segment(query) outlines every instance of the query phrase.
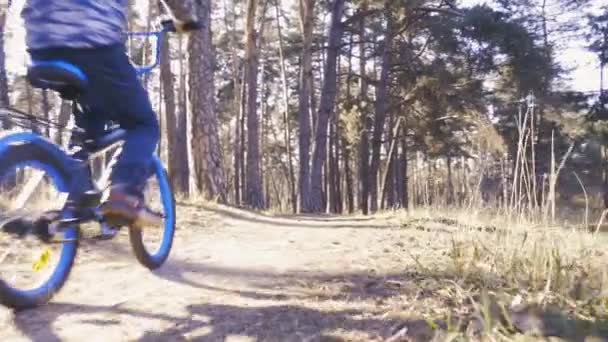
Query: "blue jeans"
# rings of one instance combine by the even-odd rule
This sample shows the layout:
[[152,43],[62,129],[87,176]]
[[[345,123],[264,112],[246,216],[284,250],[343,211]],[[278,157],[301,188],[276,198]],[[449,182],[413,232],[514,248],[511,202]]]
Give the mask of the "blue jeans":
[[86,130],[88,135],[95,136],[103,132],[105,124],[110,120],[115,122],[128,132],[122,151],[113,169],[110,177],[112,184],[123,184],[128,186],[132,191],[139,192],[145,184],[152,158],[159,140],[160,132],[158,121],[152,107],[147,93],[140,82],[126,52],[124,45],[114,45],[90,49],[56,48],[28,50],[34,60],[62,60],[79,67],[88,79],[88,87],[78,100],[84,111],[83,117],[77,117],[76,124]]

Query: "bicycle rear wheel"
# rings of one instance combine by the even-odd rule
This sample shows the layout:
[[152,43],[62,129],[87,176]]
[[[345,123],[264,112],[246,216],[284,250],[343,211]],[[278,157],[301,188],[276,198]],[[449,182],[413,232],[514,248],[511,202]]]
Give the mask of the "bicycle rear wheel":
[[48,233],[48,222],[38,218],[54,213],[60,213],[67,197],[66,192],[69,172],[61,157],[52,153],[40,144],[27,141],[0,147],[0,304],[17,309],[32,308],[46,303],[61,289],[68,277],[72,268],[78,247],[78,231],[76,227],[70,227],[55,235],[59,242],[49,243],[32,234],[17,236],[15,232],[28,230],[44,229]]
[[163,214],[164,218],[162,228],[129,228],[130,242],[137,259],[141,264],[150,269],[157,269],[165,262],[169,255],[173,242],[174,237],[176,220],[174,195],[168,180],[167,174],[160,160],[154,156],[153,167],[153,174],[148,181],[146,187],[145,196],[147,205],[153,210]]

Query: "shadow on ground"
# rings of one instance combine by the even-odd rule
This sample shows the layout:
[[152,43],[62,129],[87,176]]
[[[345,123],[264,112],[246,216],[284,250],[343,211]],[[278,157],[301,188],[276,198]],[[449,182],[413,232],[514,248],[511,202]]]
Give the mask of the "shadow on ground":
[[[193,288],[250,299],[247,305],[208,303],[195,303],[186,305],[179,315],[150,313],[144,310],[126,308],[120,304],[112,306],[60,303],[53,303],[33,311],[16,312],[15,321],[17,328],[33,341],[61,341],[53,327],[54,322],[64,315],[79,314],[104,314],[105,319],[95,318],[83,319],[79,322],[101,327],[121,324],[121,317],[127,316],[164,321],[168,327],[157,331],[144,331],[140,341],[190,340],[199,341],[223,341],[229,336],[245,336],[261,341],[305,341],[385,340],[398,332],[407,332],[400,341],[429,341],[435,333],[426,320],[416,317],[412,319],[387,313],[387,308],[396,306],[401,299],[412,298],[421,303],[426,299],[441,299],[446,308],[455,309],[463,305],[439,294],[439,285],[454,280],[455,277],[411,272],[378,275],[362,273],[350,273],[329,275],[300,273],[278,274],[266,272],[221,268],[210,265],[176,261],[154,273],[159,277]],[[546,331],[567,341],[584,341],[586,334],[593,332],[597,335],[608,337],[608,321],[599,321],[594,323],[570,318],[560,313],[553,312],[549,314],[540,314],[533,317],[547,327]],[[239,279],[239,284],[245,282],[246,290],[234,289],[229,286],[210,285],[217,276],[229,279],[222,284],[230,283],[230,279]],[[352,304],[360,302],[375,303],[374,309],[351,309],[338,303]],[[189,280],[187,274],[191,272],[201,272],[210,278],[209,283]],[[330,309],[318,303],[331,302]]]

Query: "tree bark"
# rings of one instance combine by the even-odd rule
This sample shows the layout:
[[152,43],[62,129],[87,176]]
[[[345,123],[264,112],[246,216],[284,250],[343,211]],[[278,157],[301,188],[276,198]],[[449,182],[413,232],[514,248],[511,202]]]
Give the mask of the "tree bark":
[[279,55],[282,85],[283,105],[284,109],[283,113],[284,129],[284,138],[287,154],[289,174],[289,183],[291,199],[291,203],[294,214],[297,212],[297,195],[295,185],[295,176],[293,164],[293,155],[291,143],[291,123],[289,119],[289,95],[286,70],[284,54],[284,43],[282,35],[282,30],[280,20],[280,0],[276,0],[275,5],[276,16],[277,32],[279,43]]
[[326,210],[329,213],[337,213],[337,196],[335,180],[338,172],[335,167],[334,160],[335,162],[334,147],[336,136],[335,126],[331,122],[329,125],[329,134],[327,148],[326,173],[325,172],[326,184],[326,203],[327,201]]
[[[10,106],[8,87],[7,75],[6,68],[6,61],[4,45],[4,37],[5,39],[4,31],[6,20],[7,15],[4,9],[0,13],[0,108],[6,108]],[[8,119],[1,121],[1,128],[10,129],[12,125]]]
[[235,202],[237,206],[241,204],[244,199],[244,193],[245,193],[243,185],[245,178],[244,168],[245,152],[245,117],[247,105],[247,98],[246,94],[247,90],[246,79],[246,68],[243,66],[240,79],[240,90],[239,105],[236,125],[235,130],[234,173],[235,171]]
[[388,191],[390,186],[389,184],[392,180],[393,173],[392,168],[393,163],[395,159],[395,155],[397,143],[398,135],[400,131],[401,119],[400,117],[396,123],[394,128],[393,135],[388,154],[387,159],[387,164],[385,173],[382,180],[381,199],[381,203],[384,203],[386,198],[388,197],[387,191]]
[[299,178],[298,182],[299,194],[299,212],[310,212],[312,205],[311,200],[310,175],[310,171],[311,117],[310,113],[311,109],[310,102],[311,95],[312,63],[312,47],[314,0],[299,0],[299,7],[302,37],[303,42],[300,68],[299,85],[299,112],[298,116],[299,130]]
[[265,80],[266,72],[266,66],[267,60],[262,55],[260,71],[261,75],[260,79],[261,85],[261,98],[260,102],[261,112],[261,135],[260,135],[262,167],[262,177],[264,190],[263,193],[265,195],[264,204],[264,209],[269,209],[271,205],[270,198],[271,195],[270,190],[270,185],[272,174],[270,164],[270,157],[268,152],[269,148],[270,126],[271,122],[267,104],[268,100],[267,95],[268,95],[266,79]]
[[[48,123],[51,119],[51,111],[49,99],[48,95],[48,91],[47,89],[43,89],[41,90],[42,96],[42,109],[44,116],[44,118]],[[45,127],[44,133],[46,137],[51,138],[51,130],[50,125],[46,124]]]
[[[60,127],[64,127],[68,124],[70,117],[72,113],[72,104],[68,101],[62,99],[59,112],[57,122]],[[63,140],[63,132],[61,129],[57,129],[54,140],[59,146],[63,146],[64,141]]]
[[[340,149],[342,152],[343,164],[345,176],[345,193],[347,210],[350,215],[355,211],[353,179],[352,171],[350,166],[351,152],[351,143],[340,133],[337,138],[340,139]],[[349,40],[348,63],[346,85],[346,102],[344,106],[347,111],[351,111],[353,107],[352,87],[351,89],[353,67],[352,69],[353,41],[353,33],[351,32]]]
[[344,0],[335,0],[332,6],[331,17],[332,15],[329,37],[326,66],[323,86],[318,113],[318,118],[313,155],[311,178],[311,182],[312,212],[319,212],[324,209],[322,208],[323,197],[321,180],[322,174],[322,168],[327,150],[328,126],[328,121],[334,111],[337,85],[337,61],[343,29],[341,21],[344,4]]
[[391,64],[392,30],[392,16],[390,12],[389,3],[387,2],[385,9],[387,25],[385,39],[382,46],[382,60],[381,73],[377,92],[377,96],[375,104],[375,112],[372,143],[372,154],[369,173],[370,197],[370,211],[375,212],[378,207],[378,184],[377,180],[380,163],[380,153],[385,124],[389,91],[389,76]]
[[170,152],[177,154],[178,158],[176,162],[182,167],[174,168],[174,172],[179,172],[180,176],[178,178],[177,184],[174,190],[185,195],[188,195],[190,190],[189,185],[190,170],[188,166],[190,162],[188,150],[188,123],[189,119],[188,110],[187,86],[186,75],[188,71],[184,62],[185,58],[185,53],[183,49],[183,38],[180,37],[178,41],[179,42],[178,49],[179,53],[180,79],[179,91],[180,97],[180,107],[176,114],[176,137],[175,141],[176,145],[176,150]]
[[[185,164],[181,164],[182,158],[177,150],[178,146],[177,138],[180,133],[177,130],[177,120],[175,94],[174,75],[171,69],[171,60],[169,42],[168,36],[164,35],[162,39],[160,55],[161,62],[160,67],[160,74],[162,85],[162,102],[164,102],[165,122],[165,129],[167,140],[168,161],[167,165],[170,182],[174,192],[183,192],[180,169]],[[159,7],[162,12],[163,6],[159,2]]]
[[189,92],[189,99],[193,121],[192,130],[192,148],[194,160],[193,165],[196,184],[196,188],[199,192],[203,192],[208,199],[216,199],[220,202],[226,202],[226,194],[219,142],[218,117],[214,107],[214,57],[212,45],[211,23],[210,19],[211,5],[209,0],[197,0],[197,13],[203,25],[202,29],[191,34],[189,41],[189,65],[190,69]]
[[447,187],[446,191],[447,191],[446,201],[447,205],[452,205],[454,200],[454,191],[452,165],[452,157],[449,153],[446,157],[447,173]]
[[[384,144],[385,148],[388,153],[385,172],[387,177],[386,183],[382,184],[383,188],[381,195],[384,199],[381,203],[383,210],[387,208],[391,209],[395,209],[395,178],[397,175],[395,168],[396,163],[395,161],[398,156],[398,148],[399,144],[395,144],[399,131],[397,128],[394,134],[390,134],[390,129],[396,126],[394,112],[391,112],[389,118],[389,123],[387,127],[388,132],[386,140]],[[393,151],[391,151],[391,147],[393,147]],[[400,118],[396,119],[400,121]]]
[[260,166],[259,133],[259,120],[257,110],[257,101],[258,61],[257,40],[255,28],[255,19],[257,4],[257,0],[247,0],[246,25],[245,62],[247,73],[246,81],[247,85],[247,146],[246,185],[246,195],[245,200],[248,205],[253,208],[260,209],[264,208],[264,201]]
[[334,176],[332,182],[334,188],[333,190],[335,194],[335,202],[334,213],[342,214],[343,208],[342,184],[340,168],[340,131],[338,122],[340,121],[336,117],[335,132],[333,144],[333,164]]
[[[369,213],[369,179],[368,175],[369,169],[369,134],[371,127],[367,114],[367,98],[368,88],[366,70],[367,65],[365,39],[366,41],[365,28],[365,16],[361,16],[359,23],[359,45],[360,63],[359,67],[360,71],[360,94],[359,99],[360,121],[361,130],[360,134],[359,153],[359,182],[360,186],[359,197],[359,208],[365,216]],[[365,12],[367,8],[364,3],[359,12]]]
[[402,130],[402,135],[400,140],[401,144],[401,149],[400,162],[399,169],[401,173],[401,178],[398,183],[400,188],[400,201],[401,207],[405,209],[409,209],[409,198],[408,185],[409,177],[408,166],[409,168],[408,161],[407,132],[407,128],[404,124]]
[[248,87],[246,79],[247,77],[247,70],[246,65],[243,65],[241,91],[241,97],[240,118],[239,124],[240,126],[239,132],[240,134],[238,150],[240,163],[240,167],[239,171],[240,177],[240,194],[241,202],[246,202],[246,189],[245,185],[246,181],[246,170],[245,163],[246,149],[245,136],[246,132],[247,108],[247,95]]
[[[234,203],[237,207],[241,205],[241,196],[242,192],[241,185],[242,160],[241,153],[241,116],[243,115],[245,103],[243,103],[243,92],[245,89],[242,82],[243,74],[239,61],[239,57],[237,51],[237,41],[235,25],[237,15],[234,9],[235,2],[232,0],[232,6],[228,6],[225,0],[223,0],[224,14],[224,23],[226,32],[229,32],[229,42],[232,61],[231,65],[232,79],[234,86],[233,105],[233,109],[236,114],[234,126],[233,147],[233,184]],[[229,13],[231,20],[229,22]]]

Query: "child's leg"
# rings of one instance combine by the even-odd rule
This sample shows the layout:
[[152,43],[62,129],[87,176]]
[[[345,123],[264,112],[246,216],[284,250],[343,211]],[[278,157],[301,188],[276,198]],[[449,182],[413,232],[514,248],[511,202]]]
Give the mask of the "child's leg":
[[160,136],[159,125],[146,91],[141,84],[123,46],[117,45],[92,49],[53,49],[32,57],[42,59],[62,59],[81,68],[87,77],[89,85],[87,91],[78,99],[88,111],[85,115],[91,115],[91,122],[109,119],[119,123],[121,127],[127,131],[127,137],[121,153],[112,171],[111,178],[112,189],[107,207],[110,213],[139,220],[144,210],[142,190],[149,174],[148,170]]
[[89,112],[85,114],[94,117],[90,121],[95,121],[99,118],[114,120],[127,132],[127,137],[119,157],[112,171],[110,183],[123,185],[136,195],[146,182],[147,171],[160,136],[160,131],[156,115],[153,110],[146,91],[141,84],[123,46],[113,46],[99,49],[95,51],[85,51],[72,58],[73,62],[83,69],[89,80],[89,89],[82,99]]
[[103,93],[116,104],[114,118],[128,133],[126,140],[118,160],[112,171],[111,178],[112,184],[125,185],[139,197],[147,179],[149,167],[160,136],[160,130],[156,115],[153,110],[147,93],[137,78],[135,71],[124,51],[116,50],[113,57],[114,61],[112,76],[115,80],[113,88]]

